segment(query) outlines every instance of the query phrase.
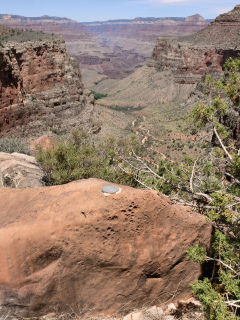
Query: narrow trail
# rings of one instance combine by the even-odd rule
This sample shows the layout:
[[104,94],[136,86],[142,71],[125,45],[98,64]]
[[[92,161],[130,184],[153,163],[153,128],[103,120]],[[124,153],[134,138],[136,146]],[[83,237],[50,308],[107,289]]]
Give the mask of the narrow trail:
[[[135,128],[136,130],[135,129],[136,134],[141,135],[145,136],[144,137],[142,140],[142,141],[143,146],[148,139],[150,136],[153,140],[157,141],[162,142],[165,140],[159,139],[158,139],[151,134],[149,130],[149,129],[144,128],[144,124],[146,120],[146,117],[144,116],[142,116],[143,119],[138,127],[138,129],[143,130],[141,131],[146,131],[145,135],[139,131]],[[136,120],[132,121],[132,126],[135,127],[136,122],[140,119],[134,119]]]
[[[150,137],[154,140],[159,142],[163,142],[165,140],[158,139],[151,134],[149,130],[149,129],[144,128],[144,124],[146,120],[146,117],[144,116],[142,116],[143,120],[142,121],[138,127],[141,131],[146,131],[145,135],[141,132],[137,130],[135,130],[135,133],[140,136],[144,136],[142,140],[141,141],[142,145],[144,145]],[[166,159],[166,155],[161,152],[153,147],[152,146],[148,148],[154,152],[158,153],[162,157],[165,159]],[[134,127],[138,119],[135,119],[132,123],[133,127]],[[153,161],[156,166],[157,164],[152,160],[150,161]]]

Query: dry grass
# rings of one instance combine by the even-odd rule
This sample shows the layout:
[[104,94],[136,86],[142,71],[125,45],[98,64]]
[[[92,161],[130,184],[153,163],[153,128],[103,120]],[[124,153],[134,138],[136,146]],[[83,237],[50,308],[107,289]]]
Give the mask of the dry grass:
[[29,155],[30,153],[29,144],[25,141],[22,139],[16,138],[16,137],[14,138],[0,138],[0,152],[10,153],[10,154],[14,152],[21,153]]

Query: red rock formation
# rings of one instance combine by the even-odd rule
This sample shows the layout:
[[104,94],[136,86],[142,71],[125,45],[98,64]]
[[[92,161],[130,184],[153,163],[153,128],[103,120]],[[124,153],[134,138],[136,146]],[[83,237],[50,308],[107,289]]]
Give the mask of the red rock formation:
[[0,275],[0,302],[2,307],[13,311],[19,315],[35,315],[53,311],[57,308],[64,311],[70,310],[99,312],[103,311],[124,313],[139,307],[186,299],[191,296],[190,283],[202,276],[201,266],[186,259],[186,251],[189,246],[201,241],[209,248],[212,225],[206,222],[204,216],[192,212],[188,209],[181,206],[172,205],[169,199],[154,191],[137,190],[123,185],[121,193],[105,196],[100,188],[109,183],[100,180],[90,179],[70,183],[66,185],[22,190],[0,188],[0,258],[1,262]]
[[41,148],[44,152],[48,150],[51,150],[57,142],[55,139],[46,136],[42,136],[32,142],[30,146],[31,155],[36,156],[38,148]]
[[4,43],[4,47],[0,47],[0,134],[10,130],[12,128],[20,125],[26,124],[31,120],[42,119],[45,125],[51,125],[57,117],[59,122],[59,113],[64,113],[64,110],[73,110],[76,114],[76,110],[81,110],[85,104],[87,99],[87,95],[84,91],[78,64],[74,58],[71,58],[66,50],[65,43],[61,37],[54,36],[50,39],[47,38],[39,41],[9,42]]
[[236,6],[233,10],[216,18],[209,26],[195,34],[189,36],[179,37],[160,37],[158,40],[153,52],[152,58],[153,58],[155,67],[160,71],[165,70],[172,70],[175,77],[175,82],[180,83],[196,83],[202,80],[204,74],[209,73],[223,73],[223,66],[228,57],[232,56],[236,57],[238,52],[240,52],[240,38],[239,34],[240,22],[240,6]]

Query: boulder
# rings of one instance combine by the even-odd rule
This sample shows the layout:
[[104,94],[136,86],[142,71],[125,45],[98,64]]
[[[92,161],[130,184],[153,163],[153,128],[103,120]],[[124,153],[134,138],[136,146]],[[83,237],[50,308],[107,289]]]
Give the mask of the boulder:
[[43,151],[51,150],[53,147],[57,142],[56,140],[50,137],[45,136],[41,136],[33,141],[30,146],[31,153],[32,155],[36,155],[38,146],[39,147],[42,148]]
[[23,188],[40,187],[44,185],[43,180],[44,172],[40,169],[34,157],[24,154],[17,153],[15,152],[11,154],[0,152],[0,187]]
[[211,238],[212,224],[205,221],[205,217],[182,206],[173,205],[170,200],[156,191],[134,189],[126,186],[117,187],[118,193],[103,193],[102,187],[110,184],[102,180],[88,179],[59,186],[25,189],[16,189],[0,188],[0,301],[2,308],[21,316],[35,316],[59,310],[67,312],[67,310],[98,313],[103,312],[125,314],[138,308],[169,303],[191,297],[190,284],[203,276],[204,271],[201,266],[187,259],[186,249],[200,241],[209,249]]

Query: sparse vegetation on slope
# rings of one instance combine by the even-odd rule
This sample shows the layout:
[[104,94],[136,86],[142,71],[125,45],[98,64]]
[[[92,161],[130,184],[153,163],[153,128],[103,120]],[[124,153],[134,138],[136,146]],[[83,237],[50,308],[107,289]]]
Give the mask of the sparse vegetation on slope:
[[29,145],[23,140],[19,138],[0,138],[0,152],[11,153],[16,152],[26,154],[30,154]]
[[9,28],[0,26],[0,46],[4,47],[9,41],[13,42],[22,43],[28,41],[33,41],[52,40],[53,38],[60,37],[54,34],[44,33],[42,31],[38,31],[19,29]]

